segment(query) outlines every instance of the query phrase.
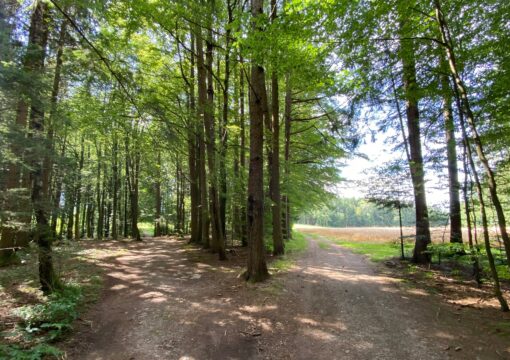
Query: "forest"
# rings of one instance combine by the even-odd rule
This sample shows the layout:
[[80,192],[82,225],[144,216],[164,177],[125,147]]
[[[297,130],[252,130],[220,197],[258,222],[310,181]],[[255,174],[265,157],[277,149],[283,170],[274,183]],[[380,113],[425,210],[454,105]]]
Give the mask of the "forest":
[[[409,264],[428,271],[438,252],[447,251],[479,285],[483,283],[498,309],[508,312],[510,249],[507,220],[510,215],[508,168],[510,164],[510,3],[502,0],[475,1],[469,0],[390,1],[222,0],[178,1],[142,0],[0,0],[0,284],[2,306],[16,303],[9,289],[29,280],[41,302],[64,298],[74,291],[61,264],[65,251],[136,251],[139,256],[168,256],[178,262],[198,251],[218,268],[233,266],[249,287],[280,281],[275,271],[287,271],[301,262],[297,246],[339,250],[343,243],[324,243],[316,237],[327,235],[302,233],[295,223],[337,227],[369,226],[414,227],[413,236],[400,236],[402,255],[409,246]],[[376,164],[365,180],[348,186],[363,188],[364,199],[339,198],[334,189],[350,174],[343,173],[342,161],[359,158],[358,146],[382,137],[393,161]],[[35,341],[0,340],[0,357],[24,359],[23,354]],[[437,178],[447,195],[446,208],[439,210],[428,202],[430,178]],[[430,234],[433,227],[447,228],[446,240],[439,246]],[[122,255],[102,258],[104,268],[125,265]],[[114,358],[112,354],[84,353],[69,358]],[[239,330],[242,335],[257,341],[259,330]],[[381,358],[381,353],[356,353],[353,358]],[[231,358],[259,358],[253,354],[233,352]],[[40,343],[32,353],[54,354]],[[0,332],[15,323],[6,314]],[[195,358],[223,358],[206,351]],[[25,271],[25,280],[14,280],[13,274]],[[325,253],[324,264],[335,261],[330,253]],[[408,357],[394,348],[395,359]],[[175,352],[162,358],[181,358]],[[175,270],[172,260],[164,271]],[[149,354],[132,358],[159,358]],[[49,336],[40,326],[34,331]],[[160,281],[158,276],[140,281]],[[223,284],[220,277],[209,284]]]

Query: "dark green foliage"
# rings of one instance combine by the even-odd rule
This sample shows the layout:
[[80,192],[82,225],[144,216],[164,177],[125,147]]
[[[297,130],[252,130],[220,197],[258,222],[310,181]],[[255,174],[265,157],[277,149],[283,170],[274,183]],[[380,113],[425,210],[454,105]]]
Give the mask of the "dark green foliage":
[[19,346],[9,345],[0,345],[0,358],[3,359],[30,360],[55,359],[59,359],[62,354],[60,350],[53,346],[43,343],[30,348],[23,348]]

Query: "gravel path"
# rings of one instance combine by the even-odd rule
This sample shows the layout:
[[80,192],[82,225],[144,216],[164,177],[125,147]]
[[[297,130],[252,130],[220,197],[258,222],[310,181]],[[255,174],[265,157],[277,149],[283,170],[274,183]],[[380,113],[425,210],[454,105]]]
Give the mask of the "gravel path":
[[507,338],[488,334],[479,324],[480,311],[468,309],[460,310],[419,289],[405,286],[397,279],[385,276],[378,267],[361,256],[333,244],[324,250],[309,238],[309,250],[298,259],[291,271],[273,276],[270,281],[257,285],[245,284],[239,277],[245,262],[244,252],[230,254],[230,261],[221,263],[205,251],[187,246],[175,239],[149,239],[141,244],[117,245],[127,250],[122,256],[104,260],[100,265],[106,269],[106,289],[101,300],[83,318],[71,339],[64,345],[69,359],[89,360],[188,359],[479,359],[510,359],[510,343]]

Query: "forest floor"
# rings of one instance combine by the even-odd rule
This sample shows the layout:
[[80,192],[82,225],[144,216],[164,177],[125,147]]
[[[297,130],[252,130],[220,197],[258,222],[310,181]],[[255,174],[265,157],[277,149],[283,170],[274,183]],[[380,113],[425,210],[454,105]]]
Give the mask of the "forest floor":
[[333,243],[318,242],[310,237],[307,251],[296,257],[290,269],[278,272],[263,284],[247,284],[240,278],[246,259],[243,249],[232,251],[227,262],[217,262],[216,256],[176,238],[146,238],[143,243],[125,242],[94,243],[94,247],[117,247],[122,250],[102,258],[98,263],[105,271],[105,289],[99,301],[82,316],[71,337],[63,345],[68,359],[121,360],[164,359],[432,359],[510,359],[510,336],[497,333],[495,326],[508,326],[510,317],[492,308],[476,308],[448,303],[438,294],[431,293],[400,278],[382,264],[376,264]]

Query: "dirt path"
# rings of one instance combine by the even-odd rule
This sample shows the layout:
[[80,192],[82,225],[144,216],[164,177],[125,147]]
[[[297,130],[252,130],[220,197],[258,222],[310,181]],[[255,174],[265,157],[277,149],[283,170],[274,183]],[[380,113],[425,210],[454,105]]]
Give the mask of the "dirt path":
[[161,359],[475,359],[510,359],[510,341],[506,338],[488,334],[478,310],[462,309],[447,305],[423,291],[402,286],[398,280],[382,275],[378,268],[360,256],[332,244],[326,249],[321,249],[311,239],[309,249],[288,273],[277,275],[263,285],[247,285],[238,278],[245,261],[243,253],[231,254],[229,262],[219,263],[212,254],[187,246],[175,239],[150,239],[141,244],[116,245],[127,250],[122,256],[107,259],[100,265],[106,268],[106,289],[102,300],[83,318],[74,335],[65,345],[69,359],[122,360]]

